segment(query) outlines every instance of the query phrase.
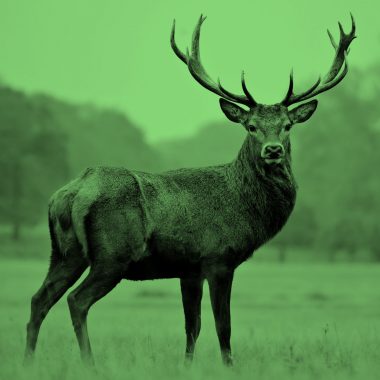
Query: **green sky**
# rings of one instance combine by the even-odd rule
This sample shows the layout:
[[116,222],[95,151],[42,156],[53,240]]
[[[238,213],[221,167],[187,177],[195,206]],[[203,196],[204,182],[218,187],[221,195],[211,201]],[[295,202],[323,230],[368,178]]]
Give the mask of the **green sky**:
[[193,28],[201,12],[208,16],[203,28],[202,45],[203,63],[214,78],[220,77],[229,90],[239,91],[240,70],[245,68],[248,86],[257,99],[265,104],[280,101],[286,90],[290,68],[294,67],[296,84],[310,82],[328,69],[334,53],[326,33],[326,27],[338,36],[337,20],[341,20],[346,29],[350,28],[349,11],[356,17],[359,38],[353,43],[349,59],[350,67],[364,68],[379,58],[379,2],[346,0],[332,1],[271,0],[259,1],[213,1],[197,0],[187,1],[67,0],[0,0],[0,75],[3,80],[22,89],[50,93],[67,100],[115,107],[124,111],[146,131],[147,138],[152,141],[190,134],[205,123],[222,117],[217,101],[217,96],[207,92],[192,79],[184,64],[175,57],[169,46],[169,37],[172,19],[177,18],[179,45],[184,49],[189,42]]

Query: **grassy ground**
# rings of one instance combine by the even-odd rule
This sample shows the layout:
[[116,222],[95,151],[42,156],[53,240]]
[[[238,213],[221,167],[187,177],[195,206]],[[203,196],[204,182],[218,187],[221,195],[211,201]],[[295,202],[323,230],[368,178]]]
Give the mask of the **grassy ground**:
[[380,366],[380,266],[367,264],[306,265],[302,264],[267,264],[253,260],[242,265],[236,273],[232,299],[232,342],[235,364],[231,370],[222,367],[206,285],[203,303],[203,323],[195,360],[191,368],[183,367],[184,325],[178,280],[133,283],[125,281],[89,311],[89,328],[97,366],[96,374],[83,369],[79,359],[79,352],[70,320],[65,296],[52,310],[42,327],[34,365],[26,370],[21,366],[25,336],[25,325],[29,316],[29,298],[40,285],[47,269],[47,261],[0,260],[0,379],[113,379],[213,379],[217,378],[296,379],[364,379],[378,378]]

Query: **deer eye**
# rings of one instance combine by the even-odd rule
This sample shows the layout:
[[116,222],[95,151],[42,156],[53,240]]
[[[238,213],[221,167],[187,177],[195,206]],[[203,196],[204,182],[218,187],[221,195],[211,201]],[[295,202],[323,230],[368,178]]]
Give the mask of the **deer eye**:
[[249,132],[253,133],[257,131],[257,128],[253,125],[249,125],[248,128]]
[[286,126],[285,124],[284,130],[287,132],[289,132],[292,126],[292,124],[287,124]]

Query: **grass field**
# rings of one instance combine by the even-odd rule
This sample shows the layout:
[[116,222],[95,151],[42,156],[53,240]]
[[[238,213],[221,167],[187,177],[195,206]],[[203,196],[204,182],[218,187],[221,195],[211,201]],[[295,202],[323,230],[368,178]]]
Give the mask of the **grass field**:
[[135,283],[124,281],[110,294],[91,309],[89,316],[89,329],[97,365],[96,372],[82,368],[65,296],[51,311],[42,327],[34,365],[26,369],[21,365],[25,338],[25,325],[29,316],[30,297],[40,285],[47,269],[47,262],[4,259],[0,261],[0,379],[82,379],[213,379],[217,378],[256,379],[370,379],[379,377],[380,367],[380,265],[371,264],[287,264],[281,265],[251,261],[242,265],[236,273],[232,298],[232,343],[235,365],[232,369],[222,367],[206,285],[203,303],[202,331],[198,342],[195,361],[189,369],[183,365],[184,341],[184,324],[178,279]]

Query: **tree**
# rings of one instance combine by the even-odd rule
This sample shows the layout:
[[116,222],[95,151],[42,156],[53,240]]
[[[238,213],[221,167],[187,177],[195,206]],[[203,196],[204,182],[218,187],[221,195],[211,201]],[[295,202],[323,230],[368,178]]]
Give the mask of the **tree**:
[[22,225],[29,224],[34,224],[40,220],[46,207],[47,200],[52,190],[67,178],[67,157],[65,141],[51,114],[44,104],[39,104],[23,93],[4,86],[0,90],[0,133],[2,137],[0,141],[0,165],[2,184],[0,191],[0,222],[12,225],[12,235],[15,240],[19,239]]

